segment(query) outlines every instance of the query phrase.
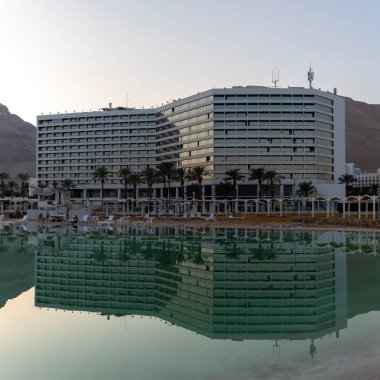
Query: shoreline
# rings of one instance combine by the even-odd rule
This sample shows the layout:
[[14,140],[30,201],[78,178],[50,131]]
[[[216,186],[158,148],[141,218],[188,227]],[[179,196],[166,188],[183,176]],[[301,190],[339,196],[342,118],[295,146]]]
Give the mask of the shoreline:
[[[155,218],[150,226],[155,227],[170,227],[193,228],[205,228],[248,229],[272,229],[276,230],[283,229],[296,230],[338,231],[369,232],[380,233],[380,222],[361,220],[362,222],[372,224],[374,226],[358,225],[352,225],[349,223],[356,224],[360,221],[356,219],[345,219],[345,224],[340,222],[344,219],[333,219],[334,223],[329,223],[323,224],[325,220],[327,222],[326,218],[316,218],[312,219],[304,217],[307,222],[301,221],[303,217],[286,217],[255,215],[248,215],[245,219],[239,218],[217,217],[217,221],[208,221],[201,219],[162,218]],[[17,223],[17,219],[8,219],[3,221],[3,226],[10,224],[17,226],[37,225],[50,227],[53,226],[68,226],[72,224],[71,222],[48,221],[42,223],[34,220],[23,223]],[[117,219],[110,227],[144,227],[135,224],[144,220],[140,218],[131,218],[130,222],[123,224],[117,223]],[[79,222],[77,226],[89,226],[96,227],[99,225],[95,222],[83,223]]]

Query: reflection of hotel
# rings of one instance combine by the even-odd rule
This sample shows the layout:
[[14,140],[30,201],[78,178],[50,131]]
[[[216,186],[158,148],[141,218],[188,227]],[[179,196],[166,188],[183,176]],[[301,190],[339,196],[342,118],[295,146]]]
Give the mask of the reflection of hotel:
[[345,255],[317,246],[310,241],[310,237],[291,231],[284,235],[270,239],[258,236],[242,241],[236,236],[229,235],[217,237],[189,235],[180,237],[172,234],[168,237],[160,236],[158,228],[150,235],[138,235],[127,238],[107,238],[76,236],[53,236],[49,239],[40,240],[36,260],[36,306],[72,310],[82,310],[117,316],[134,314],[155,316],[212,338],[245,339],[313,339],[346,327],[346,268]]

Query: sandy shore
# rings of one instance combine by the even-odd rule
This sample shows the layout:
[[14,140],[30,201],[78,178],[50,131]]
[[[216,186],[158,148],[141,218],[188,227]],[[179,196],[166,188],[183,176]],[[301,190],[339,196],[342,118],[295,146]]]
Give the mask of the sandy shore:
[[[280,217],[276,216],[248,215],[247,218],[243,219],[238,218],[234,219],[223,217],[218,217],[216,221],[207,221],[200,219],[155,219],[152,225],[163,226],[176,226],[181,225],[185,227],[196,227],[233,228],[239,228],[243,229],[250,228],[294,229],[313,230],[329,230],[352,231],[363,231],[380,232],[380,225],[375,227],[371,227],[353,226],[341,224],[323,224],[323,219],[319,220],[318,223],[304,223],[300,222],[293,216]],[[356,220],[352,220],[354,224]]]
[[[317,218],[313,221],[308,221],[307,223],[301,222],[299,217],[289,216],[284,216],[248,215],[244,218],[240,217],[235,217],[231,218],[223,216],[218,216],[216,221],[208,221],[197,218],[193,219],[189,218],[154,218],[152,225],[157,226],[177,227],[200,228],[204,227],[213,228],[226,228],[249,229],[257,228],[286,229],[321,230],[354,231],[359,231],[380,232],[380,224],[377,223],[370,227],[358,225],[356,219],[345,220],[341,219],[334,219],[333,223],[325,218]],[[50,221],[43,224],[46,225],[71,225],[71,222],[56,222]],[[126,225],[134,225],[134,222],[142,221],[142,218],[132,218]],[[16,219],[7,219],[4,223],[10,222],[16,224]],[[26,224],[42,224],[35,221],[30,221]],[[88,224],[93,226],[98,224],[93,222]],[[117,226],[117,217],[113,226]],[[82,223],[77,224],[82,226]],[[349,225],[351,223],[354,225]]]

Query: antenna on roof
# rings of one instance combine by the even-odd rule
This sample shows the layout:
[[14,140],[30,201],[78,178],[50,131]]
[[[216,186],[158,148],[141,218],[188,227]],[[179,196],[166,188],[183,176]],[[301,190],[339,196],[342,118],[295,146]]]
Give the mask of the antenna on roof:
[[273,83],[275,88],[277,88],[279,80],[279,69],[276,69],[276,66],[272,71],[272,83]]
[[312,83],[314,79],[314,72],[311,66],[311,62],[310,64],[310,67],[308,73],[309,88],[312,89],[313,87],[312,88]]

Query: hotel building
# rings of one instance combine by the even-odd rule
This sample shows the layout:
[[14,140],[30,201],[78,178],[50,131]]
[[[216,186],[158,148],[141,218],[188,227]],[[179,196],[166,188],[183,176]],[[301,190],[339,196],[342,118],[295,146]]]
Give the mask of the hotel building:
[[[248,180],[249,170],[260,167],[277,172],[280,179],[275,195],[291,196],[300,181],[311,180],[322,195],[343,195],[344,187],[338,184],[338,177],[345,172],[345,113],[344,98],[330,93],[314,89],[296,88],[273,88],[248,86],[221,89],[213,89],[182,99],[177,100],[157,108],[135,109],[111,106],[100,111],[38,116],[37,175],[40,183],[71,179],[75,185],[78,196],[87,198],[100,196],[100,183],[94,183],[93,173],[99,166],[106,166],[111,175],[105,185],[105,197],[121,197],[123,186],[118,175],[120,169],[127,166],[133,171],[141,171],[148,166],[154,167],[161,162],[172,161],[179,167],[188,168],[203,166],[207,168],[208,174],[203,183],[205,196],[210,197],[215,192],[215,186],[224,179],[226,170],[238,168],[247,179],[239,184],[239,196],[244,197],[256,197],[256,182]],[[179,183],[173,183],[172,197],[179,196]],[[146,197],[146,185],[140,185],[139,197]],[[156,184],[155,196],[160,196],[163,184]]]

